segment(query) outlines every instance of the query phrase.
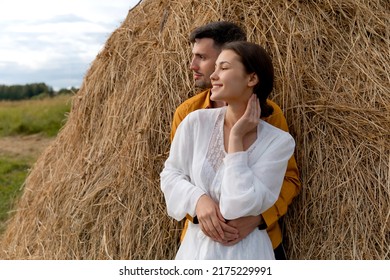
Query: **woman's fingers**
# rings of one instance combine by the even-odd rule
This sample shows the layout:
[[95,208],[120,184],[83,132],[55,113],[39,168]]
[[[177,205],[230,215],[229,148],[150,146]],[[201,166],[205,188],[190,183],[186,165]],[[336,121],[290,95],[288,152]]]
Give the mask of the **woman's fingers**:
[[211,238],[216,241],[221,242],[225,239],[224,233],[223,231],[220,223],[221,223],[218,219],[216,220],[211,218],[209,219],[203,219],[202,222],[200,222],[201,229],[205,235]]
[[210,228],[211,231],[214,237],[221,242],[224,240],[224,233],[220,224],[220,223],[219,219],[215,216],[216,217],[212,217],[210,221],[211,221]]
[[[252,94],[248,101],[246,108],[246,109],[243,115],[233,126],[230,133],[230,136],[236,138],[240,138],[244,137],[247,133],[253,131],[253,129],[255,129],[258,124],[260,120],[260,111],[261,113],[259,102],[257,96],[254,94]],[[236,149],[232,148],[232,150],[236,151]],[[237,149],[241,151],[241,148]]]
[[256,97],[256,110],[257,108],[256,113],[256,118],[259,119],[260,119],[261,114],[261,110],[260,103],[259,99]]
[[199,222],[201,229],[205,235],[217,241],[221,242],[224,238],[224,233],[221,224],[225,222],[222,216],[219,211],[218,205],[209,197],[206,195],[204,195],[199,198],[196,208],[196,212]]

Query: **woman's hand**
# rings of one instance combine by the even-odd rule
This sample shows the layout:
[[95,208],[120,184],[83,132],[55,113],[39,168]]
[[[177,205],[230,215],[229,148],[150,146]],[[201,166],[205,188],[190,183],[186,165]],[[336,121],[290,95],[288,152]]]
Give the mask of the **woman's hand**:
[[235,123],[231,129],[229,137],[229,144],[228,151],[229,153],[236,152],[244,150],[243,144],[243,140],[244,136],[256,128],[260,120],[261,110],[259,101],[256,95],[253,93],[249,100],[247,105],[246,110],[241,118]]
[[225,236],[223,228],[223,224],[225,224],[225,220],[222,216],[220,212],[219,207],[210,197],[206,195],[202,195],[199,199],[196,206],[196,213],[199,223],[201,229],[205,235],[211,238],[215,241],[221,242],[221,243],[225,241]]

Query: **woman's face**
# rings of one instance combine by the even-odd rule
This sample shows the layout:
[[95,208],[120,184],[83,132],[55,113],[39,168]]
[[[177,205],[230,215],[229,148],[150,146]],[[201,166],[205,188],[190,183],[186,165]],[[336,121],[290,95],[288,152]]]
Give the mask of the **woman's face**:
[[216,101],[224,101],[230,104],[235,101],[244,101],[246,102],[252,93],[253,86],[251,82],[251,77],[254,74],[247,74],[239,56],[233,50],[223,50],[218,57],[216,61],[215,70],[210,77],[212,85],[211,93],[211,100]]

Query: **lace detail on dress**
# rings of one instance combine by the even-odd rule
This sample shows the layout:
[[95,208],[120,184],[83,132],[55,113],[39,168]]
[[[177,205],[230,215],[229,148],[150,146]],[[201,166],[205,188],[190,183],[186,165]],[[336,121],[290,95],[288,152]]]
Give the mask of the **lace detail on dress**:
[[[223,131],[224,127],[224,120],[226,109],[226,107],[220,111],[216,119],[212,134],[209,141],[205,158],[201,171],[201,176],[202,180],[208,191],[208,194],[218,203],[220,196],[220,189],[222,182],[222,178],[224,171],[224,158],[226,157],[226,153],[224,147]],[[250,158],[257,144],[256,142],[251,145],[247,151]]]
[[210,142],[208,148],[206,156],[206,160],[209,162],[215,173],[217,172],[223,162],[223,160],[226,154],[224,149],[223,132],[223,128],[224,114],[225,110],[221,110],[220,114],[218,116],[215,124]]

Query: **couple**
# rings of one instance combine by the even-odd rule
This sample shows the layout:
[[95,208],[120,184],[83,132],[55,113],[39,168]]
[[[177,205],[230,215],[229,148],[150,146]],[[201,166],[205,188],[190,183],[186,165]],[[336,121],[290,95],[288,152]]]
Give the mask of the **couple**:
[[191,64],[196,86],[207,89],[186,101],[176,110],[172,126],[172,144],[169,156],[161,174],[161,187],[164,194],[169,215],[179,221],[187,217],[186,225],[176,259],[286,259],[281,243],[282,237],[278,219],[287,212],[287,206],[298,193],[300,185],[297,168],[293,154],[295,142],[287,132],[287,125],[279,106],[267,99],[272,90],[274,77],[272,61],[263,48],[256,44],[245,42],[246,36],[242,29],[233,23],[225,22],[214,22],[196,29],[191,33],[190,40],[193,44],[193,58]]

